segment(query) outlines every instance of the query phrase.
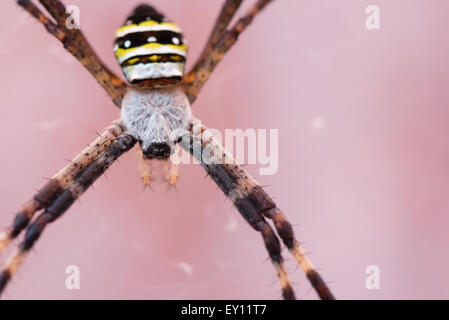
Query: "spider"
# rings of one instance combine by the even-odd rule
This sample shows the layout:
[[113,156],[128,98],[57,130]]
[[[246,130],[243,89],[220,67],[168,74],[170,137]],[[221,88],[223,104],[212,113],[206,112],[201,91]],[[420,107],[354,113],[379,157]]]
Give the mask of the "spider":
[[[178,25],[170,21],[153,7],[143,4],[136,7],[117,31],[113,50],[126,79],[126,83],[115,75],[103,64],[78,28],[70,29],[65,26],[69,16],[63,3],[58,0],[38,0],[53,19],[49,17],[30,0],[19,0],[16,2],[41,23],[49,33],[58,39],[64,46],[91,74],[106,91],[116,106],[121,109],[121,118],[115,121],[65,167],[53,176],[17,213],[11,226],[0,234],[0,253],[17,237],[23,232],[25,236],[0,272],[0,293],[2,292],[48,224],[55,221],[123,154],[137,145],[140,171],[144,185],[151,182],[150,162],[155,160],[167,163],[178,148],[182,148],[191,154],[234,205],[251,227],[261,235],[278,278],[284,299],[295,299],[295,295],[284,264],[279,237],[302,269],[321,300],[335,298],[304,252],[294,235],[292,226],[283,213],[265,191],[197,119],[192,116],[191,106],[213,70],[253,20],[272,0],[259,0],[230,28],[231,21],[244,0],[225,0],[211,34],[201,54],[193,68],[185,74],[187,44]],[[171,164],[167,170],[167,182],[172,185],[178,180],[177,165]],[[204,162],[207,149],[208,159]]]

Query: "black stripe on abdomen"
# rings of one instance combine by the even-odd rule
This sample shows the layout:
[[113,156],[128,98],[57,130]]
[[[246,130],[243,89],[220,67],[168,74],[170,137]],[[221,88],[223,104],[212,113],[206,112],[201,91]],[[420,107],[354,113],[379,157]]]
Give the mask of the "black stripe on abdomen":
[[177,54],[150,54],[146,55],[142,55],[131,57],[123,62],[120,67],[124,67],[134,65],[141,63],[164,63],[168,62],[175,63],[185,63],[186,59],[182,56]]
[[[154,43],[166,45],[169,44],[183,44],[183,37],[180,33],[167,30],[162,30],[158,31],[148,31],[136,32],[130,33],[122,37],[116,39],[116,43],[119,48],[127,49],[137,47],[150,43]],[[124,45],[125,41],[130,41],[131,45],[127,48]],[[156,41],[148,42],[147,38],[154,37]],[[173,38],[178,38],[179,43],[173,43]]]

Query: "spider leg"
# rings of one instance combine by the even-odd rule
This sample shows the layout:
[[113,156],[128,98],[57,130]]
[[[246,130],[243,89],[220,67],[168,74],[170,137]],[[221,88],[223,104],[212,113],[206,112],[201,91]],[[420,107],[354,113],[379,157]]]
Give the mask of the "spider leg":
[[91,74],[106,91],[117,106],[120,107],[122,98],[125,92],[126,86],[124,82],[105,66],[90,45],[81,31],[75,28],[71,29],[67,28],[66,21],[69,16],[66,12],[66,8],[62,2],[58,0],[38,0],[53,17],[57,23],[56,24],[51,20],[30,0],[17,0],[17,3],[21,6],[40,22],[47,30],[51,34],[64,44],[65,49],[71,53]]
[[237,40],[239,36],[251,23],[257,14],[261,12],[272,0],[258,0],[249,10],[246,14],[241,17],[232,28],[224,33],[218,43],[206,52],[205,50],[200,59],[191,71],[186,75],[184,83],[184,89],[191,103],[195,101],[201,89],[218,63],[220,62],[225,55]]
[[[194,134],[183,137],[180,143],[181,147],[190,152],[200,163],[209,175],[225,194],[234,204],[243,217],[253,229],[261,233],[266,248],[269,254],[270,259],[277,273],[277,276],[281,286],[283,298],[287,300],[292,300],[296,298],[285,267],[284,260],[281,254],[281,247],[280,242],[273,229],[267,222],[259,210],[259,208],[249,197],[250,185],[240,180],[244,177],[241,174],[243,169],[237,165],[235,161],[229,153],[212,137],[205,139],[203,135],[198,136]],[[212,160],[202,161],[202,156],[207,148],[210,151]],[[206,130],[203,126],[202,133]],[[230,160],[232,164],[227,164]],[[227,160],[226,164],[224,160]]]
[[[192,125],[192,134],[188,137],[184,137],[180,143],[182,147],[190,152],[194,156],[226,195],[231,200],[242,215],[255,229],[262,232],[260,228],[268,228],[264,217],[268,218],[274,221],[275,229],[304,272],[321,299],[335,299],[333,295],[310,261],[306,256],[299,243],[294,236],[292,225],[287,221],[286,217],[264,190],[246,170],[241,167],[227,150],[215,139],[207,131],[206,127],[200,125],[195,119]],[[282,259],[279,252],[279,257],[272,259],[274,263]],[[267,245],[268,251],[272,254]],[[292,290],[288,283],[289,290]],[[289,278],[279,278],[284,280]]]
[[23,240],[19,245],[15,252],[9,257],[4,268],[0,274],[0,293],[1,293],[14,273],[15,273],[47,225],[60,217],[73,203],[95,181],[124,153],[128,151],[135,145],[136,141],[130,134],[123,133],[114,140],[104,151],[99,158],[94,161],[78,174],[76,178],[63,189],[59,193],[55,199],[51,203],[28,227]]
[[174,151],[170,158],[166,160],[163,160],[162,164],[165,176],[165,180],[170,186],[174,186],[177,182],[179,178],[179,147],[177,143],[174,147]]
[[137,147],[138,165],[141,179],[145,186],[148,186],[152,180],[152,174],[151,159],[145,159],[141,148],[140,145]]
[[244,0],[226,0],[223,5],[214,27],[204,48],[201,54],[193,68],[189,72],[184,81],[189,84],[198,76],[198,71],[201,69],[204,62],[211,53],[213,49],[219,42],[222,38],[226,31],[233,17],[243,1]]
[[36,212],[47,207],[53,201],[57,194],[67,186],[79,173],[83,169],[93,161],[99,158],[102,153],[108,148],[119,135],[123,133],[124,129],[121,121],[117,120],[105,129],[103,133],[73,159],[70,163],[57,173],[28,201],[23,205],[22,210],[15,215],[14,221],[11,227],[0,234],[0,253],[6,248],[11,241],[15,238],[26,228]]

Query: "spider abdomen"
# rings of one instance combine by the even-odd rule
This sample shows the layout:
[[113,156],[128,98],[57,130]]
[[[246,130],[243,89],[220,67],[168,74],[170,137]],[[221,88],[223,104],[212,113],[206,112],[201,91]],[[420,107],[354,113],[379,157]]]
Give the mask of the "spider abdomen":
[[124,24],[117,30],[114,49],[115,55],[128,82],[141,87],[159,87],[178,83],[183,79],[186,58],[188,47],[184,39],[179,26],[174,23],[169,21],[163,14],[157,11],[154,7],[146,5],[141,5],[135,8]]
[[174,88],[147,89],[129,88],[122,101],[121,113],[121,117],[128,132],[141,142],[142,149],[145,155],[150,158],[167,158],[170,154],[174,145],[178,139],[188,128],[192,115],[189,101],[181,87]]

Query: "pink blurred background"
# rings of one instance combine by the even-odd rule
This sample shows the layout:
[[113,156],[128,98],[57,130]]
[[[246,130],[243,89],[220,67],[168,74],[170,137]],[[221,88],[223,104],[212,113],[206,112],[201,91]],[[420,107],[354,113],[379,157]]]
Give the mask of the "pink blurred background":
[[[278,0],[261,14],[219,66],[193,107],[195,115],[212,128],[279,128],[279,170],[275,176],[259,176],[257,164],[247,167],[267,189],[295,225],[296,234],[339,299],[390,299],[449,298],[448,279],[449,143],[448,40],[449,1],[379,0],[312,1]],[[153,191],[143,191],[138,176],[136,154],[132,151],[121,158],[108,174],[108,178],[102,177],[63,217],[48,228],[6,291],[5,298],[14,299],[135,299],[279,299],[281,294],[259,235],[252,230],[199,167],[191,165],[182,166],[177,192],[156,184]],[[118,116],[119,112],[90,75],[35,21],[10,0],[2,1],[0,15],[0,51],[2,107],[0,113],[0,124],[4,133],[0,171],[0,225],[6,227],[23,202],[52,175]],[[82,29],[101,57],[117,73],[121,73],[112,54],[113,34],[131,9],[143,1],[95,0],[66,2],[80,6]],[[150,2],[182,26],[191,48],[189,66],[195,60],[207,38],[222,1],[154,0]],[[316,299],[304,276],[285,250],[297,294],[300,299]],[[365,28],[365,8],[370,4],[380,5],[381,30],[369,31]],[[78,265],[81,270],[81,289],[69,291],[65,287],[67,265]],[[365,267],[375,264],[380,268],[380,291],[365,288]]]

